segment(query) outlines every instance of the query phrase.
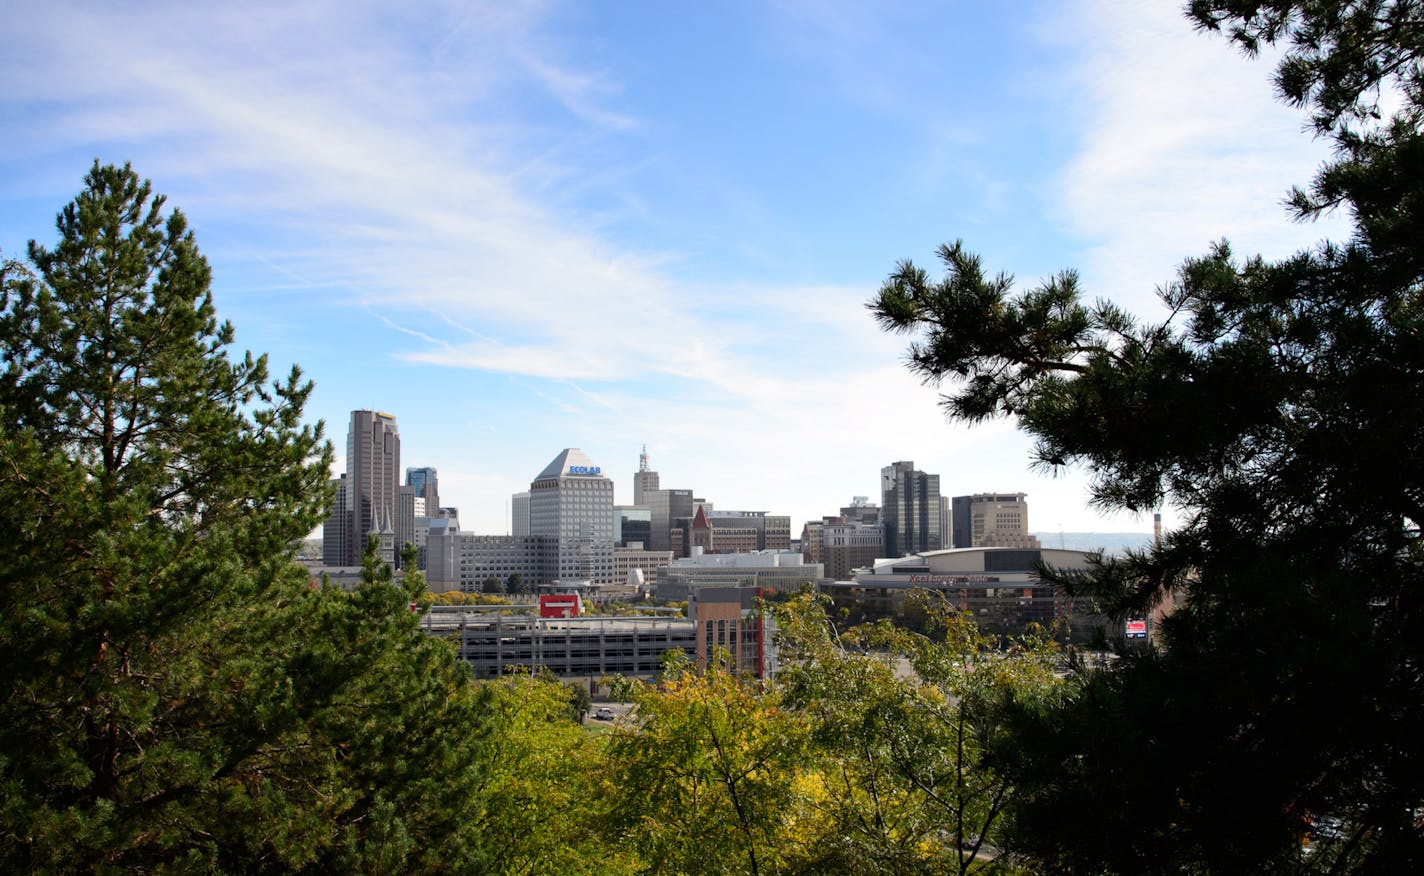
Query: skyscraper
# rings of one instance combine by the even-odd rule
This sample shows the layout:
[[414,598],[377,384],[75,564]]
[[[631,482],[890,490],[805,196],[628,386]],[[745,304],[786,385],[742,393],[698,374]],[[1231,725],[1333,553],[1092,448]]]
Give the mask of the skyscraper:
[[419,507],[419,516],[423,516],[424,500],[416,494],[415,488],[407,484],[398,486],[395,509],[394,530],[395,534],[394,543],[395,566],[404,567],[404,548],[408,544],[419,546],[419,540],[417,534],[417,511]]
[[568,448],[561,452],[531,483],[529,493],[530,535],[550,540],[556,547],[548,557],[548,568],[542,577],[546,580],[570,580],[587,579],[599,583],[614,583],[613,549],[614,545],[613,524],[614,484],[580,449]]
[[428,516],[434,516],[440,506],[438,486],[438,475],[436,467],[410,467],[406,469],[406,484],[414,489],[415,496],[424,498]]
[[692,518],[695,508],[695,498],[691,490],[665,489],[654,489],[644,493],[644,500],[647,504],[650,514],[650,528],[648,549],[656,551],[673,550],[677,556],[683,556],[680,545],[674,545],[673,530],[676,521],[682,518]]
[[530,494],[527,490],[511,495],[511,534],[517,537],[530,536]]
[[382,560],[396,563],[397,514],[400,461],[400,441],[394,415],[366,410],[352,411],[347,446],[345,488],[346,560],[342,565],[359,565],[368,535],[375,534],[380,538]]
[[349,565],[350,551],[347,543],[349,534],[349,515],[345,472],[331,481],[334,492],[332,509],[323,527],[323,564],[330,566],[342,566]]
[[938,475],[917,471],[912,461],[899,461],[882,469],[881,483],[882,491],[881,516],[885,534],[885,555],[891,558],[941,549],[944,545],[941,538],[941,501]]
[[974,546],[972,527],[972,505],[975,498],[971,495],[953,497],[951,501],[951,530],[952,534],[951,547],[956,548],[968,548]]
[[658,472],[651,470],[646,446],[645,444],[639,458],[639,467],[634,476],[633,485],[634,500],[633,504],[637,506],[646,506],[648,493],[659,489],[659,476]]

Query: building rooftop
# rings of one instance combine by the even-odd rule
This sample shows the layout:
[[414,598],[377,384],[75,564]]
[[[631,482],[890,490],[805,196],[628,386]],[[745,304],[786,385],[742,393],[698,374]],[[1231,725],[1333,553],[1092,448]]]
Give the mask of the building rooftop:
[[534,480],[558,479],[569,475],[584,476],[602,476],[601,468],[594,463],[584,452],[577,448],[566,448],[550,462]]

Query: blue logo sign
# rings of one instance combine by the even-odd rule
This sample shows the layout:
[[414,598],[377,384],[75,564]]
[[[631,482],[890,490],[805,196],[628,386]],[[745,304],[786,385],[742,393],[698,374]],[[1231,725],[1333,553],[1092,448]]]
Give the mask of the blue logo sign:
[[601,468],[596,466],[570,466],[567,473],[573,475],[601,475]]

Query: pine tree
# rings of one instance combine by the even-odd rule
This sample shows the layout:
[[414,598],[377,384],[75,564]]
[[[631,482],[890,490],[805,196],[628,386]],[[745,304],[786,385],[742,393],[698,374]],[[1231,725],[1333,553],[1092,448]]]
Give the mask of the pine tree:
[[946,411],[970,423],[1006,414],[1037,439],[1036,460],[1047,469],[1081,464],[1094,474],[1092,501],[1105,508],[1145,511],[1173,501],[1186,521],[1159,549],[1059,580],[1117,615],[1146,612],[1166,593],[1186,602],[1163,623],[1165,650],[1136,655],[1089,681],[1064,709],[1021,718],[1020,732],[1003,757],[1019,787],[1018,841],[1059,872],[1343,871],[1393,873],[1424,869],[1424,681],[1420,601],[1424,516],[1424,343],[1424,5],[1414,0],[1196,0],[1189,11],[1199,28],[1224,32],[1250,53],[1272,43],[1283,48],[1275,82],[1283,100],[1310,109],[1316,132],[1334,144],[1335,158],[1290,203],[1298,218],[1344,206],[1354,223],[1353,236],[1276,262],[1237,258],[1225,243],[1186,263],[1162,293],[1172,319],[1143,325],[1111,304],[1086,305],[1071,271],[1015,296],[1010,277],[990,275],[960,243],[942,247],[943,280],[903,262],[870,305],[884,328],[915,334],[910,367],[932,382],[951,381]]
[[322,519],[332,452],[319,427],[301,422],[311,386],[295,368],[285,380],[269,382],[265,357],[228,358],[233,328],[218,320],[209,291],[210,271],[180,214],[131,170],[94,164],[80,193],[58,216],[59,242],[52,250],[31,241],[27,263],[6,261],[0,281],[0,522],[9,544],[0,555],[0,661],[7,679],[0,701],[0,868],[6,871],[124,869],[253,872],[312,868],[401,869],[444,852],[455,863],[476,854],[454,825],[471,795],[469,747],[478,736],[472,691],[447,647],[418,632],[404,590],[376,580],[352,595],[316,588],[292,558],[296,544]]

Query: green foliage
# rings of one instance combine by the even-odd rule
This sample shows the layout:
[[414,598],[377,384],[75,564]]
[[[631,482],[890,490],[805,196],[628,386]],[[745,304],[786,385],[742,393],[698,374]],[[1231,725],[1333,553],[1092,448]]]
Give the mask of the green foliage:
[[493,853],[485,862],[483,873],[631,873],[635,868],[634,859],[608,839],[603,827],[611,792],[606,785],[609,768],[601,745],[570,718],[569,688],[549,679],[517,674],[479,685],[479,703],[499,732],[489,738],[482,758],[486,766],[481,788],[481,809],[468,826]]
[[1411,98],[1396,116],[1407,117],[1417,111],[1420,95],[1424,93],[1424,73],[1418,55],[1424,23],[1424,10],[1416,0],[1306,0],[1191,0],[1187,11],[1200,29],[1224,32],[1248,54],[1255,56],[1263,45],[1279,45],[1286,50],[1273,79],[1280,97],[1290,105],[1310,109],[1316,132],[1327,135],[1370,127],[1381,118],[1381,86],[1392,86]]
[[1057,698],[1063,686],[1052,673],[1053,643],[1034,637],[1019,638],[1003,651],[979,633],[972,619],[933,599],[926,609],[933,635],[922,635],[885,623],[855,628],[836,637],[820,603],[803,594],[778,613],[788,665],[782,674],[785,704],[809,721],[812,754],[808,761],[819,789],[810,798],[818,817],[806,821],[812,832],[810,870],[844,872],[962,872],[990,868],[1004,842],[1001,825],[1014,789],[989,754],[1006,730],[998,717],[1012,703],[1018,711],[1039,711]]
[[[940,249],[947,275],[937,282],[907,262],[898,266],[871,305],[883,328],[912,334],[911,367],[932,382],[950,381],[947,411],[970,422],[1010,414],[1036,441],[1036,462],[1049,469],[1080,464],[1093,473],[1092,500],[1105,508],[1143,511],[1172,501],[1187,521],[1160,548],[1057,579],[1117,615],[1147,612],[1168,593],[1186,603],[1162,624],[1166,650],[1123,659],[1115,672],[1092,675],[1062,708],[1004,718],[1018,728],[1010,777],[1021,785],[1017,839],[1056,870],[1067,872],[1178,872],[1196,869],[1414,871],[1424,866],[1424,763],[1416,740],[1424,725],[1420,527],[1424,520],[1424,397],[1417,391],[1424,374],[1424,142],[1419,133],[1424,15],[1418,2],[1266,2],[1202,0],[1189,8],[1200,27],[1224,30],[1250,52],[1269,42],[1284,47],[1276,84],[1287,101],[1311,108],[1317,132],[1333,141],[1337,156],[1291,204],[1299,217],[1344,205],[1354,221],[1354,237],[1281,260],[1237,259],[1225,243],[1186,263],[1161,294],[1173,317],[1160,324],[1141,324],[1109,304],[1083,305],[1071,272],[1015,296],[1007,277],[989,278],[959,243]],[[1311,824],[1338,825],[1304,857],[1299,843]],[[1381,119],[1380,88],[1399,97],[1397,111]]]
[[592,699],[588,688],[580,683],[575,682],[566,685],[569,693],[571,715],[576,722],[582,722],[592,707]]
[[481,591],[485,594],[501,595],[505,593],[504,583],[496,576],[491,575],[484,580]]
[[682,654],[673,651],[658,689],[636,682],[631,685],[637,725],[620,726],[611,737],[609,829],[640,859],[639,872],[754,873],[783,872],[800,842],[795,820],[803,735],[798,718],[780,708],[774,695],[762,694],[729,672],[715,668],[698,673]]
[[208,290],[209,270],[179,212],[163,213],[163,201],[129,169],[94,165],[79,196],[58,215],[59,242],[52,250],[31,242],[28,263],[6,262],[0,272],[0,522],[9,538],[0,558],[0,661],[7,669],[0,718],[0,868],[8,871],[173,870],[210,872],[397,871],[478,866],[483,850],[464,826],[475,803],[483,720],[467,676],[447,647],[421,634],[408,604],[425,585],[412,575],[406,591],[390,584],[389,572],[368,561],[365,583],[351,595],[315,586],[292,560],[293,549],[323,516],[331,452],[318,427],[302,425],[301,412],[311,388],[295,369],[286,379],[269,384],[264,357],[228,358],[232,329],[217,320]]
[[503,596],[495,594],[467,593],[456,590],[449,590],[438,594],[427,592],[421,597],[427,604],[450,606],[510,605],[510,600]]

